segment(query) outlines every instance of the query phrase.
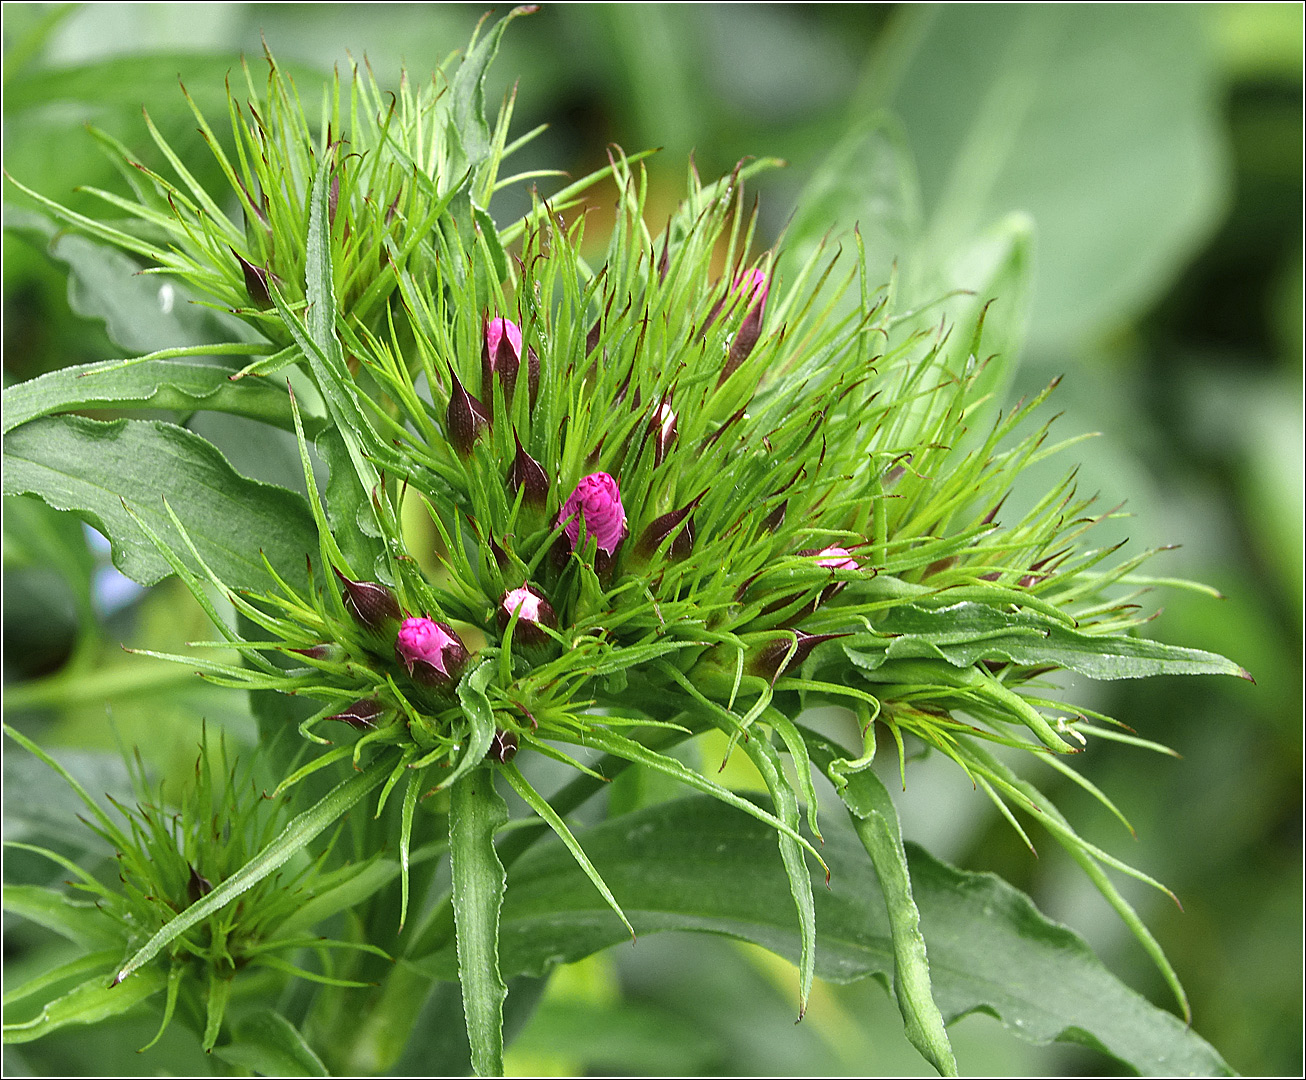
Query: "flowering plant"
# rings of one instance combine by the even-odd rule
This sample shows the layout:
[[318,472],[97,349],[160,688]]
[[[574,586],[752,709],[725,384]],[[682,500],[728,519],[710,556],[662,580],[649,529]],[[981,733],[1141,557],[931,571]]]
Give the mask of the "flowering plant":
[[[686,198],[660,232],[650,232],[638,160],[614,150],[610,165],[501,226],[487,212],[510,144],[511,101],[491,125],[483,115],[483,74],[513,13],[473,41],[455,71],[388,98],[363,70],[327,88],[317,123],[276,61],[230,100],[231,150],[194,110],[230,190],[208,192],[155,131],[175,181],[120,155],[136,199],[98,192],[128,223],[79,215],[26,188],[57,220],[129,252],[236,321],[229,341],[63,371],[5,390],[5,488],[78,512],[109,535],[120,568],[145,584],[175,573],[221,634],[199,657],[165,653],[219,686],[282,694],[283,707],[263,729],[259,760],[303,808],[251,852],[166,909],[105,905],[120,933],[91,966],[102,1013],[166,990],[165,1027],[180,992],[203,1002],[205,1047],[239,1060],[244,1028],[224,1008],[243,966],[215,967],[215,918],[289,902],[287,867],[306,860],[355,884],[346,958],[328,972],[304,1022],[280,1036],[333,1071],[378,1072],[394,1067],[435,985],[457,981],[473,1069],[501,1073],[507,979],[537,975],[646,929],[703,929],[753,940],[797,962],[801,1017],[816,977],[891,979],[909,1039],[942,1075],[957,1071],[945,1022],[983,1007],[1042,1040],[1080,1031],[1134,1064],[1181,1059],[1194,1070],[1223,1064],[1201,1039],[1085,962],[1154,1040],[1122,1038],[1086,992],[1058,1011],[1019,990],[1012,957],[1041,980],[1086,988],[1061,933],[998,879],[961,873],[902,843],[895,806],[873,763],[887,736],[904,786],[916,747],[943,753],[1033,849],[1018,812],[1063,845],[1139,939],[1186,1010],[1175,972],[1104,867],[1165,887],[1081,835],[1012,759],[1020,751],[1067,775],[1092,738],[1143,743],[1120,723],[1064,700],[1055,672],[1117,680],[1165,672],[1246,675],[1228,659],[1139,637],[1138,555],[1088,545],[1101,512],[1066,477],[1017,511],[1003,509],[1023,470],[1075,442],[1048,445],[1047,394],[997,412],[1009,351],[989,356],[989,296],[952,296],[927,309],[897,310],[897,283],[872,280],[858,235],[847,250],[758,251],[742,188],[767,160],[706,184],[691,170]],[[293,431],[308,497],[241,478],[199,435],[157,420],[88,421],[70,410],[107,403],[171,409],[181,399]],[[637,804],[583,829],[575,812],[621,777],[663,777],[680,797]],[[615,185],[618,214],[597,267],[583,257],[587,220],[561,214],[600,178]],[[752,799],[691,762],[707,731],[755,768],[768,797]],[[17,1040],[95,1017],[74,1002],[7,1028]],[[314,845],[348,814],[354,851],[349,875]],[[293,955],[308,915],[247,937]],[[114,491],[89,482],[93,472],[131,459]],[[51,463],[70,459],[83,484],[56,485]],[[836,728],[817,730],[808,711],[838,707]],[[574,774],[560,787],[548,782],[552,762]]]

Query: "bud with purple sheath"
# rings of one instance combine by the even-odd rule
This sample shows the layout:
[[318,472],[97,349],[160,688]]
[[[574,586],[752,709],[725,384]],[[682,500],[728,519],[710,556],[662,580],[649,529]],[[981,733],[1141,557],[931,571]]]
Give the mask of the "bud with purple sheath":
[[457,681],[468,658],[468,651],[451,627],[424,616],[406,618],[399,630],[395,644],[395,656],[417,682],[430,687],[447,688]]
[[[523,339],[520,327],[507,318],[497,317],[484,322],[482,340],[482,395],[487,405],[493,403],[493,378],[497,374],[503,386],[505,400],[511,404],[522,359]],[[526,351],[528,368],[527,376],[530,403],[532,408],[538,396],[540,370],[538,356],[529,346]]]
[[550,603],[528,585],[524,584],[519,587],[505,592],[496,608],[496,616],[499,628],[505,632],[515,613],[517,621],[514,631],[514,642],[527,645],[543,645],[551,639],[543,628],[556,629],[557,617]]

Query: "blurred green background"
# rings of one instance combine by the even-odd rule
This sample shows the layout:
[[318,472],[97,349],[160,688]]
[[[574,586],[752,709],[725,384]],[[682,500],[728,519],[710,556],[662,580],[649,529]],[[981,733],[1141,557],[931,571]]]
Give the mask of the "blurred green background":
[[[1028,6],[550,4],[508,31],[486,99],[518,86],[514,132],[551,125],[516,164],[582,173],[605,164],[606,145],[664,149],[650,161],[652,224],[679,197],[690,153],[704,178],[727,172],[743,156],[779,155],[790,165],[760,179],[762,245],[775,241],[807,183],[841,161],[840,183],[814,192],[840,229],[862,220],[873,266],[950,267],[1003,214],[1025,210],[1034,221],[1035,257],[1027,341],[1012,398],[1066,375],[1054,398],[1058,434],[1102,433],[1075,448],[1081,487],[1133,516],[1106,523],[1099,540],[1130,539],[1129,551],[1182,543],[1151,563],[1150,573],[1204,580],[1226,599],[1164,589],[1149,631],[1170,642],[1222,652],[1252,670],[1257,683],[1172,678],[1075,687],[1075,700],[1118,717],[1183,754],[1180,761],[1100,743],[1081,768],[1136,824],[1136,843],[1074,787],[1039,777],[1087,835],[1172,886],[1185,911],[1129,882],[1124,887],[1171,957],[1192,999],[1195,1026],[1240,1073],[1302,1074],[1302,10],[1298,5]],[[383,83],[424,75],[465,42],[484,9],[475,5],[9,4],[4,5],[4,167],[27,185],[77,207],[94,205],[75,185],[121,186],[83,127],[89,120],[153,161],[139,107],[217,181],[176,84],[179,74],[205,111],[222,108],[224,75],[266,43],[305,78],[365,56]],[[801,1026],[792,1025],[797,981],[787,963],[721,939],[653,936],[561,971],[508,1057],[520,1072],[924,1075],[891,1001],[877,984],[821,988]],[[157,769],[186,768],[201,717],[247,740],[254,727],[242,699],[122,655],[119,642],[167,647],[207,634],[202,616],[167,582],[143,596],[119,590],[81,527],[29,500],[6,500],[4,520],[4,682],[9,716],[111,788],[113,730],[147,744]],[[1167,1001],[1159,976],[1105,903],[1052,843],[1035,860],[947,761],[916,761],[900,804],[906,834],[963,868],[996,870],[1086,937],[1111,968],[1158,1003]],[[3,244],[5,382],[150,346],[158,310],[105,327],[102,296],[85,284],[95,268],[71,241],[10,228]],[[1113,1063],[1085,1049],[1025,1046],[988,1017],[972,1016],[953,1028],[962,1072],[1103,1074]],[[6,1053],[6,1072],[94,1074],[150,1069],[133,1051],[147,1036],[122,1023]],[[6,836],[57,834],[61,807],[28,762],[6,753]],[[191,425],[228,451],[241,471],[294,485],[298,467],[278,441],[254,444],[238,423],[201,414]],[[528,205],[525,191],[502,191],[493,209],[501,221]],[[174,1060],[206,1071],[202,1055],[177,1035]],[[6,939],[6,960],[21,965],[25,938],[20,927]],[[6,873],[43,874],[10,858]]]

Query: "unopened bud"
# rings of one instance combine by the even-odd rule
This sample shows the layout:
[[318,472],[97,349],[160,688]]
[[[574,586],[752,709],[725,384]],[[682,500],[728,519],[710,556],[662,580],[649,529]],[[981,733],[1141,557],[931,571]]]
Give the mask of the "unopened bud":
[[549,480],[541,465],[526,452],[514,431],[514,438],[516,445],[516,453],[505,483],[514,494],[519,490],[524,490],[523,500],[527,504],[541,509],[546,503],[549,487]]
[[747,292],[745,303],[751,304],[731,343],[720,381],[724,382],[744,361],[752,351],[760,337],[769,284],[765,274],[760,270],[755,270],[735,282],[735,292]]
[[514,733],[502,730],[496,730],[490,747],[487,753],[487,758],[506,764],[514,758],[518,751],[518,739]]
[[469,456],[477,437],[490,426],[490,417],[483,403],[467,392],[451,368],[451,391],[446,417],[446,432],[451,443],[458,454],[463,457]]
[[379,719],[386,711],[386,707],[374,699],[363,699],[353,703],[342,711],[327,718],[331,720],[336,720],[346,723],[359,730],[368,730],[377,728]]
[[[511,320],[499,317],[485,322],[482,340],[482,393],[487,403],[493,402],[493,378],[497,374],[503,386],[505,400],[511,403],[522,359],[523,341],[521,329]],[[528,386],[532,408],[538,395],[539,377],[539,360],[533,349],[528,348]]]
[[517,621],[514,631],[514,642],[530,645],[539,645],[550,641],[549,636],[542,627],[557,629],[556,615],[550,603],[526,584],[508,591],[501,598],[496,611],[497,620],[501,630],[506,630],[515,612]]
[[344,588],[344,606],[359,624],[375,633],[388,635],[403,616],[396,596],[386,587],[376,583],[350,580],[337,569],[332,568]]
[[753,657],[749,666],[750,673],[765,678],[773,685],[783,672],[795,669],[807,658],[816,646],[826,641],[848,636],[843,633],[809,634],[794,629],[795,641],[784,639],[772,642],[765,646]]
[[430,687],[447,688],[457,681],[468,658],[467,650],[451,627],[423,616],[406,618],[397,635],[395,647],[396,656],[416,681]]
[[231,250],[242,270],[246,292],[254,306],[260,310],[267,310],[273,306],[269,281],[270,275],[267,269],[252,264],[233,249]]
[[703,498],[701,494],[684,507],[661,516],[647,526],[636,545],[636,554],[646,558],[652,555],[668,536],[676,534],[668,550],[671,559],[682,559],[691,553],[694,541],[692,512]]
[[658,408],[650,422],[650,433],[654,441],[654,466],[659,466],[665,458],[676,437],[677,429],[677,415],[671,408],[669,402],[664,401]]
[[565,526],[564,533],[573,551],[577,548],[583,523],[586,534],[595,538],[599,550],[608,554],[613,554],[626,535],[626,517],[617,484],[612,476],[602,471],[584,477],[566,501],[558,517],[557,524]]

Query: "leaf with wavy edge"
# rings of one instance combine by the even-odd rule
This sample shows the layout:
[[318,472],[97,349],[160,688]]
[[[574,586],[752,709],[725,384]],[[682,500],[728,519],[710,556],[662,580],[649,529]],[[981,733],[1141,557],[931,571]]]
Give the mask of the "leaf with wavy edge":
[[[910,843],[904,845],[929,956],[934,995],[946,1023],[978,1010],[990,1013],[1021,1038],[1034,1043],[1065,1041],[1093,1046],[1147,1074],[1232,1075],[1219,1053],[1177,1018],[1153,1005],[1110,973],[1075,933],[1043,917],[1028,898],[994,875],[957,871]],[[797,962],[802,951],[786,878],[774,855],[774,829],[709,798],[694,795],[616,818],[577,835],[641,935],[662,930],[700,930],[746,939]],[[504,976],[542,972],[625,940],[624,931],[560,842],[544,842],[527,851],[512,867],[500,921],[500,964]],[[891,937],[879,886],[861,843],[846,822],[837,819],[827,826],[824,851],[833,871],[830,890],[815,890],[818,936],[817,974],[838,983],[872,976],[888,981],[894,968]],[[457,977],[452,942],[413,965],[440,979]]]

